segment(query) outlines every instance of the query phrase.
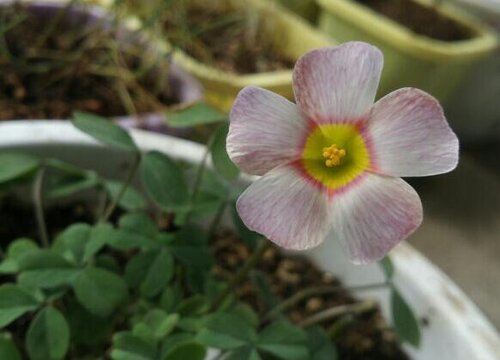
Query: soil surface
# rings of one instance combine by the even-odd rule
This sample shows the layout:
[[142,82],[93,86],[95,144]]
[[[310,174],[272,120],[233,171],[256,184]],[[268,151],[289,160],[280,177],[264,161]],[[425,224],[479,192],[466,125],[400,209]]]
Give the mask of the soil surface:
[[[271,247],[266,253],[249,280],[240,286],[237,296],[246,301],[262,316],[278,302],[291,297],[300,291],[310,287],[318,287],[336,289],[331,292],[307,297],[288,310],[286,314],[292,322],[299,323],[314,314],[327,309],[344,305],[354,304],[358,302],[353,295],[347,291],[333,274],[325,273],[316,268],[312,263],[304,258],[285,256],[275,247]],[[334,338],[339,352],[339,359],[346,360],[407,360],[408,358],[401,350],[392,331],[377,307],[361,314],[331,319],[320,324],[326,329],[332,329],[332,325],[337,324]],[[38,238],[37,228],[32,209],[10,198],[2,198],[0,202],[0,218],[2,222],[0,229],[0,246],[4,249],[11,240],[21,237]],[[215,236],[212,243],[215,257],[214,273],[226,279],[234,274],[252,252],[233,232],[223,231]],[[95,218],[94,210],[80,203],[74,203],[56,207],[50,207],[45,210],[49,235],[52,238],[70,223],[79,222],[93,223]],[[266,283],[277,297],[271,299],[271,303],[266,303],[255,288],[256,280],[261,277],[260,283]],[[119,263],[123,254],[116,254]],[[25,323],[15,325],[21,327]],[[118,219],[118,213],[113,219]]]
[[[299,257],[283,256],[277,247],[272,247],[264,255],[258,266],[258,274],[263,275],[271,290],[280,297],[276,301],[288,299],[302,290],[312,287],[333,288],[339,290],[325,294],[310,296],[299,302],[287,312],[287,316],[295,323],[299,323],[312,315],[327,309],[347,304],[353,304],[357,302],[353,295],[347,292],[338,279],[332,274],[323,272],[316,268],[309,260]],[[346,360],[398,360],[408,359],[397,343],[394,334],[378,309],[374,309],[363,314],[350,317],[345,317],[336,322],[336,332],[335,339],[339,353],[339,359]],[[222,276],[227,277],[235,273],[244,262],[251,252],[232,232],[225,232],[214,239],[214,247],[216,262],[215,271]],[[251,304],[258,313],[265,314],[269,308],[257,293],[254,276],[254,281],[248,281],[239,288],[238,296]],[[326,329],[330,329],[338,318],[320,323]]]
[[[470,30],[454,20],[443,16],[432,7],[424,6],[410,0],[355,0],[358,2],[373,9],[374,10],[407,27],[416,33],[422,35],[435,39],[445,41],[457,41],[470,39],[473,36]],[[439,7],[439,3],[434,6]],[[436,0],[436,3],[440,2]]]
[[116,32],[111,24],[104,25],[104,20],[93,21],[85,12],[72,9],[34,10],[18,4],[10,7],[0,6],[0,23],[7,28],[0,39],[0,119],[68,119],[75,110],[87,111],[110,117],[161,110],[166,106],[177,102],[175,98],[170,96],[167,82],[168,64],[159,66],[155,59],[148,58],[147,51],[138,44],[118,42]]
[[294,60],[279,52],[271,42],[273,34],[270,24],[266,24],[257,12],[245,11],[236,11],[226,12],[208,5],[203,7],[192,6],[187,8],[177,9],[169,12],[175,16],[167,16],[164,21],[164,26],[169,40],[176,46],[182,49],[201,62],[214,66],[221,70],[241,74],[268,72],[293,68]]

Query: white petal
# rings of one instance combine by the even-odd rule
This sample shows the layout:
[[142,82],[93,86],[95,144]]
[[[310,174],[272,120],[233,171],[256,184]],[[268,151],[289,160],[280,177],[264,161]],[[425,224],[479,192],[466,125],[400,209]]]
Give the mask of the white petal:
[[458,160],[458,139],[449,126],[444,116],[443,111],[437,100],[425,92],[411,88],[404,88],[387,95],[376,103],[371,111],[367,129],[372,141],[372,147],[374,159],[374,171],[384,174],[395,176],[425,176],[438,174],[450,171],[456,167]]
[[246,87],[239,93],[230,113],[230,125],[227,140],[227,151],[231,159],[244,171],[250,174],[261,175],[275,167],[289,162],[300,157],[302,143],[306,133],[306,123],[298,112],[295,104],[280,96],[270,91],[256,87]]
[[250,185],[237,201],[237,209],[240,216],[248,228],[262,234],[278,245],[288,249],[301,250],[315,247],[323,241],[331,228],[331,224],[328,218],[327,199],[314,184],[302,177],[299,171],[290,166],[282,166],[274,169]]
[[376,174],[366,173],[363,178],[332,198],[330,206],[330,211],[333,222],[333,232],[335,236],[347,252],[352,262],[359,264],[365,264],[381,259],[396,245],[415,231],[422,222],[422,207],[420,199],[414,189],[400,178],[380,176]]
[[367,112],[373,104],[383,65],[383,56],[378,48],[362,42],[349,42],[337,47],[323,48],[311,51],[302,57],[295,66],[293,83],[296,101],[301,111],[310,119],[320,123],[352,122],[360,120]]

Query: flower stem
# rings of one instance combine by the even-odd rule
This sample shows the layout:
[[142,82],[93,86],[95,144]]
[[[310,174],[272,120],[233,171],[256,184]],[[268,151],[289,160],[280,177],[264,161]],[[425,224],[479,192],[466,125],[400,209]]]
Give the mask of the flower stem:
[[319,286],[307,288],[300,291],[289,298],[278,304],[264,315],[262,319],[263,322],[271,320],[280,314],[284,312],[308,297],[345,291],[351,292],[377,289],[386,287],[391,284],[387,282],[383,282],[381,283],[376,283],[370,284],[351,287],[333,286]]
[[107,222],[110,217],[113,213],[122,197],[123,197],[126,191],[131,184],[137,171],[141,158],[141,153],[136,153],[134,157],[132,165],[126,180],[116,197],[114,198],[105,211],[101,219],[101,222]]
[[35,178],[33,185],[33,200],[34,208],[38,229],[41,242],[44,247],[49,247],[49,241],[47,229],[45,220],[43,204],[43,189],[45,172],[46,170],[43,165],[38,171]]
[[230,294],[234,291],[235,287],[245,280],[248,274],[256,265],[260,260],[265,253],[273,244],[265,238],[264,240],[257,249],[246,261],[243,265],[229,282],[224,290],[216,299],[212,304],[209,311],[213,311],[220,307],[225,301]]
[[365,300],[358,303],[338,306],[330,308],[315,314],[301,321],[298,325],[302,327],[306,327],[318,324],[331,319],[347,314],[353,314],[357,315],[361,314],[375,310],[377,306],[377,302],[373,300]]

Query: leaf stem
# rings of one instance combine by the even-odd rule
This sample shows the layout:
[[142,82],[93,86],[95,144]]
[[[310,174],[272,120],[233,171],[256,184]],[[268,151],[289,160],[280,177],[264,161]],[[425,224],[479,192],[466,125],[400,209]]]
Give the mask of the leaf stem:
[[298,325],[302,327],[306,327],[318,324],[331,319],[336,318],[342,315],[349,314],[355,314],[357,315],[369,312],[375,310],[377,307],[377,301],[369,299],[354,304],[350,304],[333,307],[317,313],[301,321]]
[[234,290],[236,286],[240,284],[246,278],[248,274],[256,265],[260,260],[265,253],[272,245],[270,241],[265,238],[257,249],[246,261],[243,265],[229,282],[224,290],[216,299],[212,304],[209,310],[211,312],[215,310],[220,307]]
[[289,298],[278,304],[264,315],[262,319],[263,322],[271,320],[280,314],[284,312],[308,297],[345,291],[350,292],[370,290],[382,288],[386,287],[390,285],[387,281],[380,283],[376,283],[350,287],[344,287],[336,285],[334,286],[319,286],[306,288],[298,292]]
[[44,247],[49,247],[49,239],[45,220],[43,204],[43,194],[44,178],[46,170],[45,166],[42,165],[38,171],[34,180],[33,187],[33,200],[35,215],[37,223],[40,238],[41,242]]
[[105,211],[101,219],[101,222],[106,222],[114,212],[119,202],[124,195],[126,191],[131,184],[134,178],[141,160],[141,153],[135,153],[132,165],[129,172],[126,180],[116,197],[114,198]]

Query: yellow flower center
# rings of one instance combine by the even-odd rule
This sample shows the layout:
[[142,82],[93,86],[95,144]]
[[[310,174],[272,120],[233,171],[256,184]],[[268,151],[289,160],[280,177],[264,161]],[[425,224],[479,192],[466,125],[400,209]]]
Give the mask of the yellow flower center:
[[328,124],[324,125],[319,125],[311,130],[306,140],[302,153],[302,166],[305,171],[311,178],[330,190],[336,190],[348,184],[359,176],[369,168],[371,163],[368,149],[365,140],[358,127],[353,124]]
[[332,144],[331,146],[323,148],[323,156],[326,160],[325,161],[325,165],[328,167],[332,167],[340,165],[342,158],[345,157],[346,153],[345,149],[339,148],[337,144]]

